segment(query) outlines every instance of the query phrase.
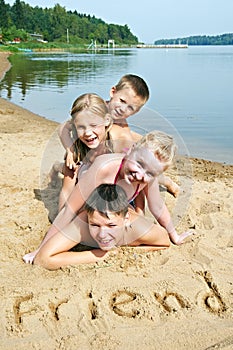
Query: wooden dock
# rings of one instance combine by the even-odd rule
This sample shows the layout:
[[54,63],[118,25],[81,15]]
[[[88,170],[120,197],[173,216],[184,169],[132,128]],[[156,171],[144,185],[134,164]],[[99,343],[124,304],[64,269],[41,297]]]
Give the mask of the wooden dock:
[[186,44],[166,44],[162,45],[144,44],[139,44],[135,47],[140,48],[153,48],[172,49],[176,48],[175,49],[179,48],[180,50],[180,48],[185,49],[183,48],[188,48],[188,45]]

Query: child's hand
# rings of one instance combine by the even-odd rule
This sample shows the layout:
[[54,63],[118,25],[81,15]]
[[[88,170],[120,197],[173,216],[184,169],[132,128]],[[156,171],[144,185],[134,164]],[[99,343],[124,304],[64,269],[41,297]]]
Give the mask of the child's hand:
[[38,251],[37,249],[36,251],[34,251],[23,256],[23,259],[25,263],[29,264],[33,264],[34,259]]
[[66,153],[66,157],[65,162],[66,160],[66,166],[70,169],[76,169],[76,164],[74,160],[74,154],[72,150],[68,148],[67,147]]
[[190,236],[194,234],[195,234],[195,233],[191,231],[187,231],[179,235],[178,235],[176,231],[171,232],[173,233],[169,233],[170,239],[175,245],[179,245],[183,244],[185,239]]

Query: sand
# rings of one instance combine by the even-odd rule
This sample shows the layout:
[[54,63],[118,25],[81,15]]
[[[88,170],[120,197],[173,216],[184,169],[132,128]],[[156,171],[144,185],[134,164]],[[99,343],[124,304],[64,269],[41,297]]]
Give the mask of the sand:
[[[46,174],[54,161],[63,156],[63,152],[58,143],[56,133],[57,123],[45,119],[0,98],[0,126],[1,168],[0,186],[1,206],[0,241],[1,249],[1,311],[0,315],[1,329],[0,349],[45,349],[50,350],[59,349],[148,350],[224,349],[229,350],[233,348],[233,222],[232,218],[233,206],[232,178],[233,166],[197,159],[178,159],[169,174],[181,185],[182,191],[178,198],[173,198],[170,194],[162,193],[171,211],[179,232],[190,228],[196,233],[181,246],[172,246],[168,249],[160,252],[140,253],[131,248],[122,248],[118,256],[102,263],[63,268],[56,271],[48,271],[40,267],[24,264],[21,256],[37,247],[50,224],[49,218],[55,216],[59,183],[53,186],[48,182]],[[10,67],[6,53],[0,53],[0,78]],[[55,151],[49,152],[51,145],[51,139],[55,140]]]

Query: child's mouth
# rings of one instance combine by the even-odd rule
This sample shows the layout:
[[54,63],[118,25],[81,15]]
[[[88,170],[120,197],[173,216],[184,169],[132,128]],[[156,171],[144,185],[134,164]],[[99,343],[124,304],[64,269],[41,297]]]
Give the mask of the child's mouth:
[[109,246],[110,244],[113,240],[111,239],[106,239],[104,240],[98,240],[99,244],[101,244],[103,246]]
[[122,118],[122,114],[120,113],[116,110],[115,111],[115,117],[118,118]]
[[94,137],[92,138],[84,140],[87,142],[85,143],[93,143],[97,138],[98,137]]

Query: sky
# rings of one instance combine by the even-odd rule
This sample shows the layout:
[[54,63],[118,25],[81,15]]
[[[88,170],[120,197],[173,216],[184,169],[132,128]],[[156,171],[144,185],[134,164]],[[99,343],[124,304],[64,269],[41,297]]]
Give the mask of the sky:
[[[116,0],[112,1],[102,0],[71,0],[67,1],[61,0],[24,0],[24,2],[32,6],[46,7],[50,8],[57,4],[59,4],[67,10],[77,10],[77,12],[92,15],[103,20],[108,24],[112,23],[122,25],[127,24],[132,33],[138,37],[139,41],[149,44],[159,39],[180,38],[195,35],[215,35],[233,32],[233,0],[141,0]],[[13,5],[16,0],[5,0],[5,3]]]

